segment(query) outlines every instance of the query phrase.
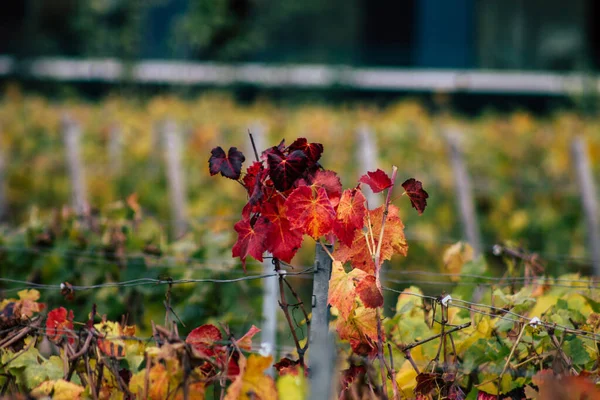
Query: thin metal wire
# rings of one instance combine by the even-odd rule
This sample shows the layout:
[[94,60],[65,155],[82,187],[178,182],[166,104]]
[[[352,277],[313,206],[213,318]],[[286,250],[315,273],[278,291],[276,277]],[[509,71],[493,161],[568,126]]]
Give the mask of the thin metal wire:
[[[534,253],[542,256],[547,261],[565,262],[565,261],[582,264],[589,264],[593,261],[589,258],[580,256],[574,256],[566,254],[555,254],[547,253],[531,250],[530,253]],[[455,243],[461,240],[461,238],[453,238],[449,237],[439,238],[424,237],[413,232],[407,231],[404,236],[409,240],[416,242],[431,243],[447,245]],[[57,249],[39,249],[22,246],[20,247],[3,245],[0,249],[8,251],[20,251],[36,253],[48,252],[53,254],[57,254]],[[104,255],[104,251],[100,249],[94,253],[87,251],[82,251],[71,249],[66,249],[59,252],[71,255],[83,255],[88,256],[96,254],[100,255]],[[137,252],[128,254],[123,256],[124,258],[155,257],[145,253]],[[231,220],[234,216],[216,216],[212,217],[197,217],[201,219],[211,218],[215,220]],[[488,252],[492,252],[495,244],[485,243],[482,247]]]
[[[110,282],[93,285],[72,285],[72,288],[77,291],[95,289],[115,287],[126,287],[150,285],[172,285],[192,283],[215,283],[219,284],[226,283],[230,283],[268,278],[276,276],[294,276],[311,275],[314,273],[312,268],[297,272],[283,271],[266,274],[250,275],[237,278],[227,279],[202,278],[198,279],[168,279],[146,278],[140,278],[126,281],[116,282]],[[6,278],[0,278],[0,282],[13,283],[22,285],[26,288],[31,288],[49,290],[61,290],[61,284],[41,284],[25,281]]]
[[[524,321],[531,322],[534,318],[522,315],[497,307],[485,304],[475,303],[453,298],[448,305],[450,307],[454,307],[466,310],[496,318],[507,320],[511,322],[519,323]],[[550,323],[541,321],[537,324],[549,329],[560,329],[574,335],[598,341],[600,341],[600,334],[590,332],[575,328],[570,327],[555,323]],[[435,301],[439,301],[439,298],[431,296],[427,296],[411,292],[405,292],[393,289],[384,286],[383,289],[392,292],[426,298]],[[517,317],[518,319],[509,318],[503,315],[493,314],[473,307],[487,308]],[[456,302],[470,305],[471,307],[464,306],[456,304]]]
[[[498,288],[503,287],[511,286],[511,282],[504,283],[498,282],[493,283],[483,282],[462,281],[458,282],[424,280],[399,280],[388,278],[383,278],[384,281],[397,284],[419,284],[423,285],[446,286],[450,287],[465,286],[475,286],[498,287]],[[559,284],[539,282],[535,282],[538,286],[557,287],[575,290],[590,290],[599,288],[600,284],[587,284],[584,286],[578,286]],[[589,281],[583,281],[580,283],[585,283]]]
[[[470,278],[489,281],[494,281],[501,282],[499,281],[520,282],[530,280],[550,280],[556,282],[579,283],[591,283],[593,278],[583,279],[576,279],[554,278],[541,276],[535,277],[493,277],[474,274],[452,273],[445,273],[432,271],[418,270],[404,270],[400,271],[396,270],[390,270],[385,272],[385,274],[400,275],[423,275],[439,277],[460,277],[462,282],[462,278]],[[600,282],[592,282],[595,284],[600,284]]]

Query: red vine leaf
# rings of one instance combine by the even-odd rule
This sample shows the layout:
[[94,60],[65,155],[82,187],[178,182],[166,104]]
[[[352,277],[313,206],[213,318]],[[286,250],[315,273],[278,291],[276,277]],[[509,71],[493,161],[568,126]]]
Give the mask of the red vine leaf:
[[413,178],[409,178],[411,179],[406,180],[402,185],[406,193],[410,199],[412,207],[416,209],[419,215],[422,215],[427,205],[427,199],[429,196],[427,192],[423,188],[421,182]]
[[278,371],[279,376],[289,375],[298,376],[301,370],[300,360],[293,360],[289,358],[285,357],[278,362],[272,366]]
[[248,167],[245,175],[242,180],[243,184],[246,189],[248,193],[249,199],[249,203],[256,204],[263,196],[261,185],[261,179],[263,178],[264,168],[263,164],[260,162],[254,162]]
[[209,159],[209,168],[211,176],[220,172],[222,176],[235,180],[240,179],[242,164],[245,160],[245,156],[235,147],[231,147],[228,152],[227,156],[222,148],[219,146],[212,149],[210,158]]
[[333,207],[336,207],[339,202],[340,197],[342,193],[342,185],[340,179],[334,171],[327,170],[325,171],[317,171],[312,181],[312,186],[316,188],[320,187],[324,188],[330,201],[331,201]]
[[341,392],[344,392],[352,383],[361,378],[365,376],[366,372],[366,367],[362,365],[358,366],[353,364],[347,369],[341,371],[341,376],[340,380]]
[[223,339],[220,330],[215,326],[211,324],[205,324],[191,331],[186,338],[186,342],[203,357],[212,357],[223,351],[222,346],[217,344]]
[[425,396],[427,396],[437,388],[439,383],[444,384],[440,377],[438,373],[429,373],[421,372],[416,377],[417,384],[414,390],[415,394],[419,394]]
[[268,160],[268,155],[276,151],[277,152],[282,153],[284,152],[286,148],[285,143],[285,139],[282,139],[280,143],[276,146],[271,147],[263,151],[260,158],[264,160]]
[[269,170],[269,175],[276,189],[283,192],[293,187],[294,182],[305,172],[308,164],[308,160],[306,154],[301,150],[297,150],[290,153],[287,156],[277,148],[272,148],[267,155]]
[[477,395],[477,400],[497,400],[499,396],[491,394],[483,391],[479,391]]
[[335,212],[324,188],[320,188],[314,189],[308,186],[300,186],[293,191],[286,200],[285,204],[288,210],[288,217],[291,223],[292,228],[299,228],[306,234],[314,238],[315,240],[331,231],[335,217]]
[[392,186],[392,182],[388,175],[380,169],[378,169],[373,172],[369,172],[361,177],[359,180],[359,182],[369,185],[373,192],[376,193],[380,192]]
[[242,264],[245,270],[246,259],[249,255],[259,261],[263,261],[263,254],[266,250],[265,241],[269,227],[269,222],[266,218],[262,217],[255,222],[254,226],[251,225],[251,219],[243,219],[234,225],[234,229],[238,232],[238,239],[232,249],[232,257],[240,257]]
[[46,322],[46,330],[48,339],[54,343],[58,344],[62,341],[64,337],[68,338],[68,343],[74,344],[73,329],[74,328],[73,321],[74,318],[72,309],[68,311],[63,307],[62,307],[51,310],[48,314]]
[[373,275],[367,275],[357,284],[356,291],[364,305],[369,308],[375,308],[383,306],[383,296],[380,289],[376,286],[376,277]]
[[297,138],[289,147],[289,151],[290,153],[294,151],[299,150],[303,151],[306,155],[310,164],[316,163],[320,158],[322,154],[323,150],[323,145],[319,143],[308,143],[307,139],[303,138]]
[[287,207],[285,206],[284,199],[278,196],[274,198],[272,202],[265,204],[262,215],[268,219],[271,223],[266,236],[266,249],[272,253],[274,257],[289,263],[300,248],[303,240],[303,232],[299,229],[292,229],[290,222],[287,217]]
[[584,376],[556,376],[552,370],[545,369],[540,371],[532,377],[532,383],[539,387],[539,399],[596,399],[600,398],[600,389],[598,389],[592,380]]
[[[389,205],[381,248],[380,261],[389,260],[395,254],[401,254],[406,256],[408,248],[404,234],[404,226],[398,215],[398,209],[393,205]],[[333,254],[335,259],[344,262],[349,261],[354,268],[358,268],[370,273],[375,272],[375,267],[373,259],[364,233],[360,232],[355,237],[351,246],[341,243],[340,247]],[[375,250],[379,240],[379,234],[383,217],[384,208],[383,206],[373,210],[369,210],[365,219],[365,225],[367,226],[370,219],[371,229],[374,235]]]
[[366,199],[361,190],[357,188],[355,189],[349,189],[344,191],[337,207],[336,219],[333,225],[333,230],[338,239],[347,246],[351,246],[358,230],[362,229],[366,212]]

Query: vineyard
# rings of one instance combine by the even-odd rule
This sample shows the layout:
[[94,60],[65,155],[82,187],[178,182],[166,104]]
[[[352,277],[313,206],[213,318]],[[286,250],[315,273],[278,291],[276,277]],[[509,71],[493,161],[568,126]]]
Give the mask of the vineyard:
[[[583,164],[592,178],[600,176],[600,121],[564,111],[540,118],[526,112],[468,117],[448,112],[432,112],[417,102],[405,101],[383,108],[364,106],[285,106],[262,100],[245,106],[220,93],[189,100],[161,96],[142,102],[113,97],[98,103],[54,102],[10,89],[0,103],[1,210],[3,222],[0,240],[0,397],[74,399],[292,399],[315,398],[366,399],[599,399],[600,305],[594,245],[589,200],[577,169]],[[588,163],[577,164],[577,145],[581,145]],[[278,318],[269,321],[267,303]]]

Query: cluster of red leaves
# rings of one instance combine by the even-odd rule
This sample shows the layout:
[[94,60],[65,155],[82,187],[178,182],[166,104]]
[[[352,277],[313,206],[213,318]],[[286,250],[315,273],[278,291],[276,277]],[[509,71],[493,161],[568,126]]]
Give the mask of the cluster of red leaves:
[[[220,330],[215,326],[211,324],[206,324],[192,330],[188,335],[185,341],[189,344],[199,357],[207,360],[201,367],[204,373],[208,376],[212,376],[220,371],[227,371],[227,377],[235,377],[240,373],[239,356],[239,352],[231,352]],[[252,341],[252,337],[261,330],[253,325],[247,333],[241,338],[235,341],[238,348],[247,351],[251,351]]]
[[[372,259],[362,228],[370,224],[374,232],[378,232],[383,216],[383,208],[367,213],[366,201],[359,184],[356,188],[343,190],[340,180],[335,172],[323,169],[318,162],[323,152],[323,146],[318,143],[310,143],[304,138],[299,138],[286,148],[284,141],[262,152],[260,159],[246,168],[246,172],[242,178],[242,166],[245,156],[233,146],[227,153],[219,146],[212,150],[209,165],[211,176],[219,173],[228,178],[240,181],[247,191],[248,201],[242,212],[242,219],[233,226],[239,236],[232,250],[233,256],[241,259],[244,266],[248,255],[262,262],[264,251],[272,252],[273,256],[289,263],[302,244],[304,234],[316,239],[326,236],[332,243],[336,237],[342,246],[337,253],[343,262],[349,261],[355,267],[371,273],[374,269]],[[403,228],[397,209],[393,207],[389,211],[386,232],[382,246],[382,260],[389,259],[393,253],[405,254],[407,247],[404,239]],[[421,213],[426,205],[427,194],[419,182],[409,178],[403,185],[414,207]],[[360,182],[368,185],[377,193],[392,186],[392,181],[381,169],[362,176]]]
[[[356,354],[375,355],[378,337],[375,327],[377,323],[375,309],[384,305],[375,259],[376,249],[379,249],[379,263],[390,259],[395,254],[406,255],[408,247],[404,235],[404,226],[394,204],[369,211],[360,184],[366,184],[376,193],[393,189],[393,180],[380,168],[361,177],[358,186],[344,190],[336,173],[322,168],[318,162],[324,147],[318,143],[310,143],[304,138],[299,138],[286,148],[285,141],[262,152],[260,160],[253,162],[242,177],[242,163],[246,157],[235,148],[230,148],[227,154],[220,146],[212,150],[209,165],[211,175],[219,173],[226,177],[239,181],[247,190],[248,200],[242,212],[242,219],[233,226],[238,236],[232,250],[233,256],[240,258],[244,267],[248,255],[262,262],[264,252],[268,251],[277,259],[290,262],[302,244],[305,234],[316,240],[324,237],[331,243],[339,242],[333,255],[335,260],[330,284],[329,303],[339,309],[338,332],[341,338],[349,341]],[[411,178],[402,184],[414,208],[421,214],[425,208],[428,195],[423,189],[421,183]],[[283,362],[278,369],[287,371],[292,365]],[[351,265],[351,270],[347,273],[343,263]]]
[[[289,263],[300,247],[305,234],[315,239],[333,232],[334,225],[339,232],[348,222],[336,218],[336,210],[342,196],[341,182],[333,171],[324,171],[318,163],[324,147],[318,143],[309,143],[305,138],[299,138],[286,148],[283,140],[279,145],[269,148],[262,153],[260,161],[256,161],[246,168],[246,172],[240,182],[247,189],[248,201],[242,212],[242,218],[234,227],[239,237],[232,249],[233,257],[240,257],[244,266],[248,255],[261,261],[265,250],[270,252],[277,258]],[[235,148],[229,149],[227,157],[222,148],[218,147],[212,150],[212,155],[209,160],[210,174],[220,173],[231,179],[240,179],[244,155]]]

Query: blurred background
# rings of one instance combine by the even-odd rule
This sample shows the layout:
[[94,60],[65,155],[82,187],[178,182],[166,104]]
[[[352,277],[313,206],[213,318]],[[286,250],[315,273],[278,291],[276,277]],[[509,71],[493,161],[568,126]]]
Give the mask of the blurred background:
[[[392,2],[355,0],[306,1],[232,0],[27,0],[5,4],[0,17],[0,212],[2,223],[0,273],[2,277],[48,284],[92,285],[143,277],[203,278],[242,275],[242,269],[230,255],[235,236],[233,226],[244,202],[244,190],[235,182],[208,175],[207,161],[213,146],[239,147],[250,160],[249,129],[263,148],[300,137],[325,144],[322,165],[338,172],[345,187],[352,187],[363,172],[398,165],[400,182],[412,176],[422,181],[430,196],[428,210],[419,218],[404,198],[398,200],[410,248],[408,258],[394,259],[389,266],[389,276],[439,292],[440,288],[401,272],[408,270],[444,271],[443,251],[458,240],[468,240],[500,276],[506,272],[492,246],[505,243],[538,254],[548,273],[600,273],[600,235],[598,231],[597,181],[600,176],[600,120],[598,113],[600,50],[600,4],[591,0],[554,1],[528,0],[411,0]],[[187,286],[173,294],[176,314],[193,327],[213,316],[239,327],[261,319],[261,282],[237,285]],[[148,328],[150,319],[163,312],[164,287],[101,288],[94,296],[77,296],[73,307],[84,312],[95,302],[114,319],[127,312],[131,321]],[[309,241],[294,263],[298,267],[312,265],[314,247]],[[60,303],[60,292],[49,290],[43,301]],[[0,288],[10,295],[15,285],[0,281]],[[263,271],[261,264],[251,264],[250,273]],[[310,279],[298,279],[309,294]]]

